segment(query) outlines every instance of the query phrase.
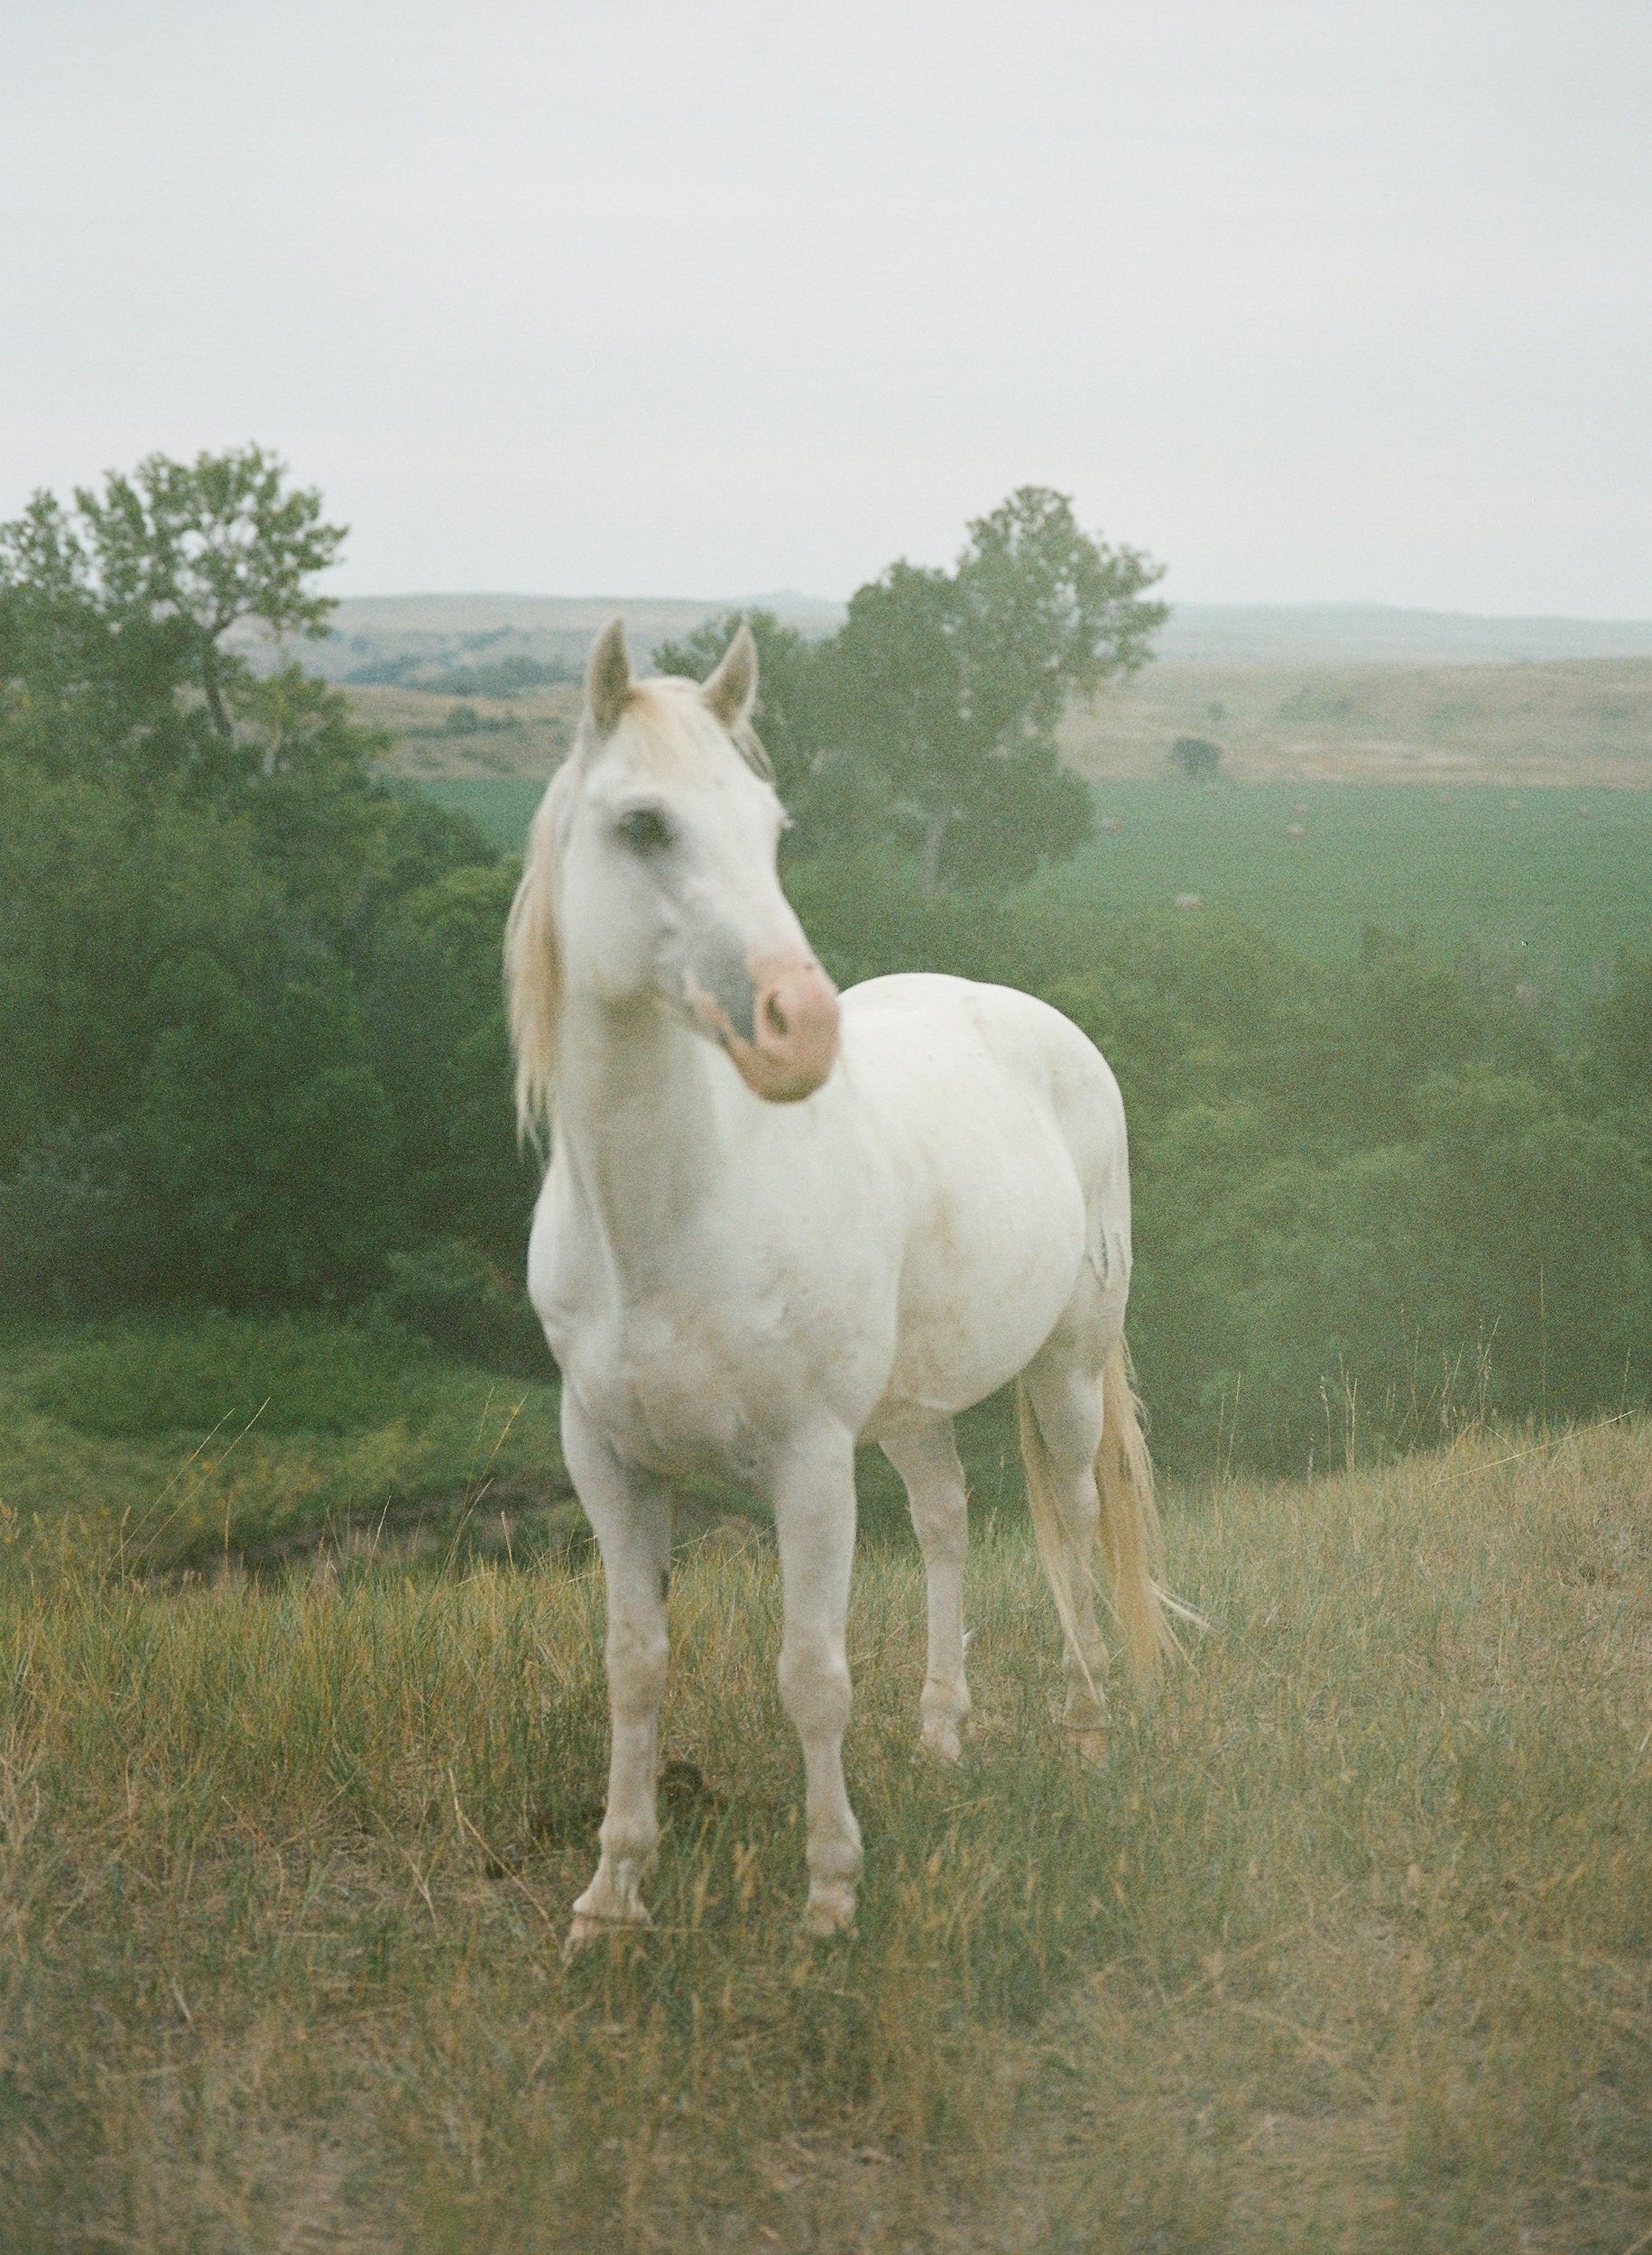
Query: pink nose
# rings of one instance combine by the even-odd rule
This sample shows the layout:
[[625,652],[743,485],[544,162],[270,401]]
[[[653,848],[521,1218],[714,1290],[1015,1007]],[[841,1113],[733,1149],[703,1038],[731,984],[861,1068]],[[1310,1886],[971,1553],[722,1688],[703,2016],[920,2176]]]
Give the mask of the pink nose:
[[754,962],[752,966],[754,984],[753,1038],[750,1044],[737,1038],[726,1046],[746,1085],[771,1102],[794,1102],[808,1096],[826,1080],[836,1057],[839,1040],[839,1003],[835,988],[819,966],[808,957],[786,957]]

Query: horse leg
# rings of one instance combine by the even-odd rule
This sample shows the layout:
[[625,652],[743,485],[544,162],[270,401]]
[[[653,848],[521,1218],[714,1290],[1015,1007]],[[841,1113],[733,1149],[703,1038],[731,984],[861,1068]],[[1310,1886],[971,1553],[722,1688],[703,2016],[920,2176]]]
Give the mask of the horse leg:
[[950,1419],[906,1426],[881,1438],[882,1450],[906,1486],[912,1522],[924,1557],[927,1582],[928,1640],[926,1678],[919,1703],[922,1744],[933,1753],[954,1762],[961,1756],[960,1728],[972,1709],[965,1675],[963,1584],[967,1537],[966,1492]]
[[859,1828],[846,1795],[841,1747],[850,1712],[851,1688],[846,1652],[846,1618],[855,1530],[853,1437],[844,1430],[816,1432],[789,1454],[774,1482],[773,1499],[782,1582],[784,1621],[778,1677],[782,1702],[800,1738],[805,1767],[808,1889],[805,1929],[816,1936],[826,1936],[852,1925],[862,1850]]
[[1085,1761],[1103,1761],[1107,1749],[1106,1681],[1110,1662],[1096,1619],[1094,1556],[1101,1518],[1095,1468],[1103,1426],[1103,1366],[1076,1342],[1057,1334],[1023,1373],[1022,1381],[1042,1451],[1043,1467],[1065,1550],[1066,1604],[1062,1608],[1066,1687],[1064,1721]]
[[611,1740],[607,1801],[600,1834],[600,1859],[594,1879],[576,1903],[566,1948],[573,1952],[605,1927],[648,1921],[640,1890],[654,1862],[659,1836],[656,1792],[659,1714],[665,1686],[668,1650],[665,1594],[670,1552],[670,1502],[662,1487],[626,1468],[583,1416],[565,1388],[562,1423],[565,1459],[602,1551],[607,1601],[605,1658],[610,1696]]

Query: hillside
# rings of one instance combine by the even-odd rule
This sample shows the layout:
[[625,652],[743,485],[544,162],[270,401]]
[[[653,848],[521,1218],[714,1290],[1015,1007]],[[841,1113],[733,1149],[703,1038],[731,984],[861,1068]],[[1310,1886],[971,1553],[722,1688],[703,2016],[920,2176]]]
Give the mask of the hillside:
[[[347,598],[338,605],[329,637],[303,650],[305,664],[331,679],[410,683],[461,664],[516,659],[578,670],[594,635],[616,612],[626,617],[634,651],[642,657],[667,637],[679,637],[713,615],[742,608],[767,607],[812,638],[833,633],[844,614],[839,602],[783,591],[712,599],[600,596],[570,597],[503,594],[438,594]],[[1525,663],[1599,658],[1652,658],[1652,622],[1481,616],[1360,605],[1241,605],[1177,604],[1157,642],[1164,663],[1299,665]],[[251,635],[243,644],[256,658],[261,647]]]
[[1163,659],[1218,663],[1296,664],[1527,662],[1598,657],[1652,657],[1652,622],[1544,616],[1498,616],[1361,604],[1229,605],[1177,604],[1157,645]]
[[[1222,744],[1227,771],[1241,781],[1349,781],[1641,788],[1652,783],[1652,660],[1619,658],[1513,665],[1253,665],[1160,662],[1067,717],[1062,746],[1074,767],[1096,780],[1146,779],[1163,772],[1170,746],[1179,735],[1203,735]],[[389,772],[424,781],[547,775],[565,753],[577,716],[580,691],[571,683],[549,685],[507,699],[439,694],[407,686],[346,685],[357,714],[392,735]]]
[[[595,634],[617,613],[625,617],[633,651],[642,661],[659,642],[689,633],[706,618],[739,608],[767,608],[812,637],[832,633],[843,616],[842,605],[785,591],[720,599],[620,596],[557,597],[501,594],[423,595],[346,598],[338,604],[328,638],[303,646],[300,653],[307,668],[336,681],[413,684],[458,667],[514,660],[579,672]],[[257,663],[269,647],[250,632],[241,637],[242,649]]]
[[[760,2254],[770,2247],[966,2255],[1104,2248],[1115,2255],[1633,2255],[1652,2209],[1652,1994],[1647,1973],[1652,1567],[1644,1533],[1652,1430],[1626,1420],[1580,1432],[1464,1433],[1449,1451],[1298,1486],[1226,1481],[1171,1502],[1167,1578],[1209,1617],[1149,1715],[1121,1688],[1110,1765],[1084,1770],[1059,1731],[1057,1626],[1010,1476],[982,1489],[968,1575],[975,1728],[963,1769],[913,1760],[925,1603],[911,1540],[863,1549],[854,1583],[852,1777],[868,1853],[860,1933],[851,1944],[799,1948],[798,1759],[773,1687],[780,1569],[766,1545],[699,1543],[670,1576],[674,1646],[653,1930],[558,1960],[569,1902],[591,1872],[606,1731],[597,1581],[578,1560],[415,1555],[366,1530],[282,1576],[246,1576],[233,1556],[182,1590],[115,1576],[78,1526],[35,1530],[0,1552],[0,1792],[8,1945],[0,1955],[6,2138],[0,2139],[0,2242],[9,2249],[487,2249],[496,2255]],[[520,1391],[500,1377],[494,1424]]]
[[1163,772],[1169,747],[1179,735],[1198,735],[1220,744],[1228,771],[1241,780],[1417,781],[1571,787],[1644,787],[1652,782],[1652,658],[1619,657],[1513,664],[1275,665],[1160,662],[1066,718],[1063,749],[1078,771],[1097,778],[1145,777]]

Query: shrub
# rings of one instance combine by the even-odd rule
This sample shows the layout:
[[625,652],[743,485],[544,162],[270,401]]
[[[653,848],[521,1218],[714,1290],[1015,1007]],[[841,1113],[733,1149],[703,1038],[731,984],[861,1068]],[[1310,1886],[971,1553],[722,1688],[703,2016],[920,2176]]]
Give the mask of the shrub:
[[389,1256],[390,1282],[375,1303],[386,1318],[423,1337],[452,1357],[541,1380],[549,1375],[551,1367],[544,1335],[528,1301],[521,1280],[503,1271],[473,1244],[462,1239],[445,1239]]
[[111,1311],[128,1303],[148,1280],[146,1251],[135,1225],[126,1138],[118,1132],[84,1133],[70,1121],[49,1134],[42,1145],[21,1159],[9,1180],[0,1180],[0,1316],[70,1316]]

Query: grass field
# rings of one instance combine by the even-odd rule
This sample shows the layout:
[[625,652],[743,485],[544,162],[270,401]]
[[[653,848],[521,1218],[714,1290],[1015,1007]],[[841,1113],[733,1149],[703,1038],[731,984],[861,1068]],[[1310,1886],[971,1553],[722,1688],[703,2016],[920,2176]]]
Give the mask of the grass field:
[[[555,1372],[547,1352],[541,1376],[528,1378],[456,1363],[394,1329],[312,1316],[281,1320],[176,1316],[64,1330],[38,1325],[0,1334],[0,1541],[51,1560],[101,1558],[130,1576],[198,1577],[305,1560],[330,1568],[339,1556],[384,1550],[454,1563],[498,1552],[521,1560],[583,1544],[584,1527],[560,1455]],[[1004,1397],[960,1419],[960,1445],[979,1508],[989,1511],[1018,1490],[1013,1419]],[[862,1536],[880,1543],[903,1534],[905,1493],[880,1453],[863,1452],[859,1479]],[[746,1523],[749,1500],[706,1481],[683,1497],[681,1520],[690,1540],[726,1520]]]
[[550,1363],[540,1383],[450,1363],[401,1335],[311,1317],[275,1323],[209,1317],[195,1323],[131,1320],[106,1327],[14,1329],[0,1340],[0,1535],[32,1551],[112,1559],[130,1574],[170,1576],[269,1561],[416,1525],[429,1548],[472,1550],[510,1539],[531,1550],[544,1541],[568,1491],[559,1449]]
[[1245,2255],[1629,2254],[1652,2227],[1652,1430],[1625,1423],[1570,1437],[1465,1435],[1448,1454],[1295,1488],[1219,1487],[1173,1502],[1171,1577],[1214,1622],[1149,1718],[1125,1706],[1105,1773],[1075,1768],[1050,1719],[1059,1689],[1054,1622],[1019,1516],[986,1514],[970,1570],[979,1738],[955,1774],[914,1759],[922,1599],[910,1547],[873,1545],[858,1567],[850,1639],[858,1689],[849,1766],[870,1853],[859,1936],[822,1951],[799,1945],[798,1761],[772,1686],[780,1594],[768,1552],[687,1554],[673,1577],[666,1834],[651,1935],[559,1965],[556,1940],[590,1860],[604,1747],[599,1585],[588,1568],[346,1559],[337,1574],[163,1590],[42,1563],[20,1538],[0,1578],[0,2244],[11,2251],[191,2250],[993,2250]]
[[[1652,792],[1317,783],[1223,785],[1214,792],[1169,781],[1121,780],[1097,785],[1098,811],[1121,825],[1037,887],[1044,894],[1111,912],[1167,909],[1184,892],[1244,916],[1286,944],[1321,957],[1352,951],[1366,923],[1417,932],[1449,950],[1472,945],[1556,1002],[1570,1003],[1606,980],[1620,948],[1652,947]],[[530,779],[431,782],[432,796],[471,815],[501,850],[517,852],[542,787]]]

